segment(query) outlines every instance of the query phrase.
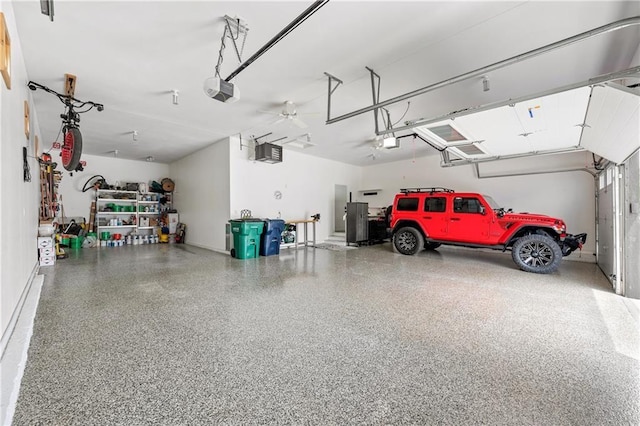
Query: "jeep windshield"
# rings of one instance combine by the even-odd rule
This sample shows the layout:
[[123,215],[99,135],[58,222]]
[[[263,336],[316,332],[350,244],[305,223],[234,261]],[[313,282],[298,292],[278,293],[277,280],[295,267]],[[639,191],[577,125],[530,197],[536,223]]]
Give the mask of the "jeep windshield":
[[483,195],[484,198],[493,210],[498,210],[502,209],[496,202],[493,198],[487,195]]

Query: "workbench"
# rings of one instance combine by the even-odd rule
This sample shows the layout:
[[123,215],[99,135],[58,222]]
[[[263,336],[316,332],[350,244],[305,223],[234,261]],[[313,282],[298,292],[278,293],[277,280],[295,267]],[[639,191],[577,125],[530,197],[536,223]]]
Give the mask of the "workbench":
[[[292,224],[296,226],[296,234],[295,239],[293,243],[282,243],[279,248],[294,248],[305,247],[309,246],[314,247],[316,243],[316,224],[317,220],[311,219],[306,219],[304,220],[291,220],[285,221],[285,227]],[[312,239],[309,238],[309,224],[312,224],[312,233],[313,231]]]

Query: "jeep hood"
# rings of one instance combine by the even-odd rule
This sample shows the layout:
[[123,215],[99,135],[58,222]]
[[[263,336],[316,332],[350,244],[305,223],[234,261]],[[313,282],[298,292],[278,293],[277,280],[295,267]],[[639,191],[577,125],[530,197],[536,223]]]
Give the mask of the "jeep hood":
[[507,218],[515,220],[532,219],[549,220],[553,220],[555,219],[550,216],[545,215],[547,214],[529,213],[508,213],[503,216]]
[[514,222],[526,221],[531,222],[549,223],[553,223],[558,219],[551,217],[547,215],[531,213],[507,213],[500,219],[501,221]]

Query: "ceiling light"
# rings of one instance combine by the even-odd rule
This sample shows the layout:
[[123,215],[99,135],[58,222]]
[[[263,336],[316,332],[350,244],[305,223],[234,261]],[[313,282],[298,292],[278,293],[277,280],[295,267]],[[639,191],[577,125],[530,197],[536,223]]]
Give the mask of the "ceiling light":
[[147,156],[146,159],[147,162],[152,162],[154,161],[154,157],[152,156]]
[[443,122],[431,124],[429,127],[425,126],[415,128],[417,134],[427,140],[427,143],[441,152],[446,150],[451,153],[462,158],[485,156],[489,154],[479,146],[485,140],[477,140],[466,137],[463,133],[461,129],[456,127],[452,120],[448,120]]
[[302,149],[305,149],[316,145],[311,142],[311,133],[307,133],[295,139],[287,141],[282,142],[282,145],[286,145],[290,147],[294,147]]
[[382,147],[387,149],[400,147],[399,146],[399,141],[396,137],[392,136],[391,137],[387,137],[383,139],[382,143]]
[[486,92],[490,90],[490,82],[488,77],[487,76],[483,76],[483,81],[482,79],[483,85],[483,91]]
[[179,104],[178,101],[179,91],[174,89],[173,91],[172,89],[172,101],[173,105],[177,105]]

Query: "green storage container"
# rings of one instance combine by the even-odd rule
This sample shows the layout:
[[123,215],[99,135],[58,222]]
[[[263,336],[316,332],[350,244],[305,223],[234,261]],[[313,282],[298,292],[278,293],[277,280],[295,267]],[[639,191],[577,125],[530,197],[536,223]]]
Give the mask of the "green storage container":
[[75,249],[83,248],[82,247],[82,243],[84,238],[80,236],[71,236],[69,242],[69,247]]
[[264,222],[259,219],[240,219],[236,220],[230,220],[234,244],[233,256],[239,259],[245,259],[256,258],[259,256],[260,238],[264,228]]

